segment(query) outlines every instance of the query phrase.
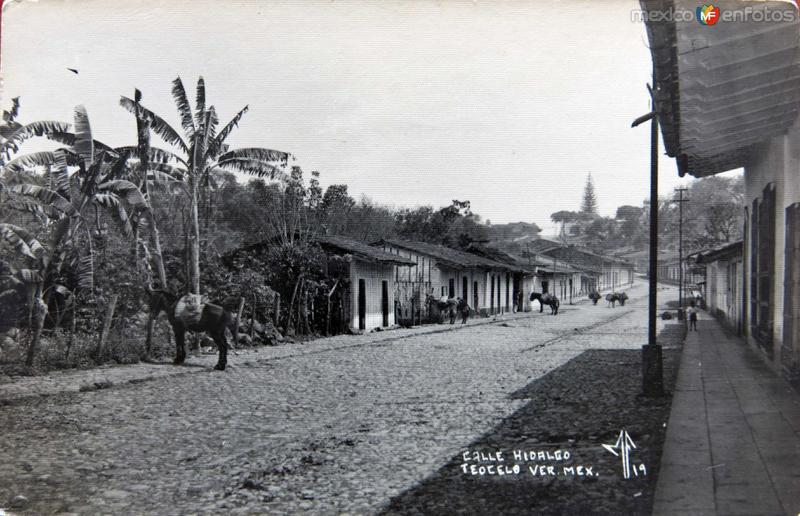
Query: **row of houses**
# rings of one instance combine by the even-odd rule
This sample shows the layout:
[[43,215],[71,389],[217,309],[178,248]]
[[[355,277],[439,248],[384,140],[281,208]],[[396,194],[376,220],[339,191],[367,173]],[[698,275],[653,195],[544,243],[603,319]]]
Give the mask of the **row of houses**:
[[696,255],[688,255],[682,258],[676,255],[671,254],[658,257],[658,272],[657,277],[659,282],[674,285],[678,285],[682,280],[684,287],[691,288],[701,287],[704,283],[706,278],[703,267],[698,267],[696,260]]
[[743,334],[744,330],[743,326],[745,309],[743,291],[743,256],[742,241],[738,241],[716,248],[697,253],[692,256],[698,266],[703,267],[705,271],[704,286],[704,297],[707,310],[717,317],[721,322],[739,335]]
[[[800,382],[800,118],[800,42],[797,36],[800,26],[800,14],[795,2],[768,2],[737,0],[724,8],[752,14],[710,26],[676,17],[653,17],[645,20],[654,69],[653,102],[667,154],[675,159],[679,175],[705,177],[737,169],[744,169],[745,190],[743,240],[738,258],[736,249],[721,249],[703,257],[714,286],[706,285],[714,307],[739,328],[747,342],[762,353],[767,363],[791,381]],[[639,0],[645,12],[666,12],[677,6],[693,10],[697,4],[681,0]]]
[[547,251],[520,257],[490,247],[474,245],[465,251],[424,242],[383,239],[369,245],[342,237],[324,235],[316,237],[317,243],[329,254],[346,260],[349,290],[341,308],[350,331],[358,332],[398,325],[413,325],[430,321],[433,313],[431,304],[444,299],[460,298],[466,300],[475,313],[487,316],[532,309],[528,298],[531,292],[553,293],[565,303],[570,303],[594,290],[603,291],[618,290],[633,283],[633,265],[620,259],[596,255],[586,250],[550,242],[538,244]]

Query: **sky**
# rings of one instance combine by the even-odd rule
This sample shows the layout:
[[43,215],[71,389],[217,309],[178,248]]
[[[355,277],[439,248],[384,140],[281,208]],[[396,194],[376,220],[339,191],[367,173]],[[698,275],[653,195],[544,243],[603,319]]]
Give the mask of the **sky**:
[[[143,104],[179,128],[180,124],[170,93],[172,80],[180,75],[192,99],[197,78],[204,76],[207,98],[225,124],[246,103],[251,109],[228,141],[234,147],[260,146],[291,152],[305,171],[319,170],[322,185],[346,183],[352,196],[395,206],[447,205],[454,199],[471,201],[473,211],[495,223],[533,221],[552,233],[551,212],[579,209],[587,174],[592,173],[601,215],[613,216],[618,205],[639,205],[649,194],[649,126],[631,129],[631,121],[650,110],[646,85],[651,79],[651,62],[643,23],[631,21],[637,0],[474,1],[426,0],[411,2],[377,1],[40,0],[14,2],[3,7],[0,59],[1,107],[8,109],[12,97],[21,96],[21,121],[48,119],[70,121],[75,104],[87,107],[95,138],[116,147],[135,143],[134,118],[117,104],[121,95],[132,97],[135,87],[143,91]],[[659,187],[662,195],[689,181],[678,177],[674,160],[664,155],[662,142]]]

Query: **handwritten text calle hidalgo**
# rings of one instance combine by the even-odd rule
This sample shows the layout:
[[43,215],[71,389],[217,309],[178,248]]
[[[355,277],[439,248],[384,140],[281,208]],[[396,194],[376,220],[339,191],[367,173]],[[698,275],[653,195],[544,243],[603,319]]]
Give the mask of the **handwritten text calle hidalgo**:
[[515,450],[507,457],[503,451],[482,452],[478,451],[465,451],[462,455],[461,471],[466,475],[476,476],[493,475],[498,476],[528,474],[536,477],[549,476],[599,476],[599,473],[593,471],[593,466],[581,464],[575,464],[570,460],[572,456],[568,450]]

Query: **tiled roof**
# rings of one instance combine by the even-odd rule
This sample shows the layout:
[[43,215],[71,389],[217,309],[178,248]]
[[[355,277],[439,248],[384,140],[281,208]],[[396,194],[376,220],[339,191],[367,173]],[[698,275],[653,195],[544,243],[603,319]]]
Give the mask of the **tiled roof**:
[[[348,254],[364,261],[390,263],[409,266],[416,265],[416,262],[395,254],[387,253],[379,249],[362,242],[339,236],[331,235],[311,235],[308,240],[316,243],[325,250]],[[240,252],[250,250],[265,249],[278,244],[277,236],[232,251],[226,254],[225,259],[229,260]]]
[[743,251],[743,240],[739,240],[735,242],[711,249],[695,253],[696,263],[703,264],[733,256],[741,255]]
[[377,248],[358,241],[343,237],[328,235],[323,235],[312,238],[322,247],[330,249],[331,248],[350,254],[360,259],[368,261],[375,261],[387,263],[393,263],[401,265],[417,265],[415,262],[404,257],[389,253]]
[[577,267],[581,269],[595,271],[602,270],[603,266],[611,264],[626,265],[631,265],[629,261],[614,257],[598,255],[588,250],[575,247],[576,246],[565,246],[548,250],[546,254],[553,256]]
[[526,243],[526,250],[533,253],[543,253],[551,249],[563,247],[562,243],[550,240],[540,238]]
[[527,258],[518,256],[492,247],[473,246],[468,250],[471,252],[481,254],[486,257],[505,263],[509,264],[520,269],[521,272],[530,273],[549,274],[558,273],[571,274],[581,272],[573,265],[555,258],[555,264],[552,258],[544,254],[534,257]]
[[441,264],[456,268],[467,268],[500,269],[512,271],[518,270],[511,265],[470,253],[465,252],[450,248],[440,245],[423,242],[398,240],[392,239],[383,239],[372,244],[374,246],[390,245],[436,258]]

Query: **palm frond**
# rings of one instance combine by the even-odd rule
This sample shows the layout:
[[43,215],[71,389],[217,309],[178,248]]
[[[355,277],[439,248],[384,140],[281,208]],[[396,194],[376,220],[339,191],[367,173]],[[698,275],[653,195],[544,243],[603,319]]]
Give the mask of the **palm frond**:
[[116,194],[108,192],[98,192],[93,196],[92,201],[96,204],[105,208],[115,208],[120,205],[121,200]]
[[110,193],[114,194],[124,199],[130,206],[137,206],[146,204],[144,197],[138,187],[130,181],[118,179],[106,182],[99,185],[98,190],[99,192]]
[[[139,105],[139,111],[138,116],[141,116],[150,126],[150,128],[168,144],[177,146],[188,155],[189,151],[188,147],[183,139],[174,128],[171,127],[168,123],[151,111]],[[124,96],[120,98],[120,105],[127,110],[137,116],[136,102]]]
[[56,220],[64,216],[63,213],[52,207],[53,206],[44,205],[25,199],[17,199],[12,203],[10,204],[10,208],[29,213],[42,223],[46,223],[49,219]]
[[190,106],[186,92],[180,77],[177,77],[172,84],[172,95],[177,107],[179,115],[181,119],[181,123],[189,140],[192,138],[196,131]]
[[204,77],[200,76],[197,83],[196,96],[196,107],[197,125],[200,126],[203,117],[206,110],[205,107],[206,98],[205,91]]
[[268,162],[279,162],[283,163],[288,160],[290,154],[280,151],[263,148],[239,148],[227,152],[221,155],[217,158],[219,162],[240,158],[250,159]]
[[13,97],[12,100],[12,107],[10,111],[3,111],[3,120],[8,123],[13,122],[18,115],[20,106],[19,97]]
[[88,115],[83,105],[79,105],[75,107],[74,114],[75,138],[73,149],[82,159],[85,167],[88,168],[94,160],[94,145]]
[[[148,147],[148,160],[150,164],[157,163],[164,163],[177,162],[185,165],[185,161],[179,156],[169,151],[154,147]],[[114,150],[121,154],[124,153],[128,153],[129,158],[141,160],[140,152],[138,147],[130,146],[116,147]]]
[[88,252],[84,256],[80,257],[78,264],[78,285],[79,289],[94,290],[94,264],[92,252]]
[[4,148],[17,146],[24,141],[35,136],[39,137],[61,132],[68,132],[70,129],[70,124],[62,122],[45,120],[47,121],[39,121],[24,125],[18,128],[12,133],[7,138],[3,145]]
[[[75,147],[76,137],[74,133],[67,131],[55,131],[53,132],[43,134],[47,139],[61,143],[70,147]],[[97,140],[93,140],[93,145],[96,151],[113,151],[113,148]]]
[[133,234],[131,222],[118,194],[107,192],[97,193],[93,198],[93,202],[107,209],[111,216],[119,226],[124,236],[129,237]]
[[0,236],[10,245],[21,254],[35,260],[39,260],[46,250],[41,244],[30,232],[16,225],[5,223],[0,223]]
[[9,190],[11,192],[31,198],[45,206],[50,206],[54,208],[68,216],[78,216],[77,210],[70,201],[57,192],[37,185],[29,184],[21,184],[10,187]]
[[266,162],[255,159],[241,158],[231,158],[224,161],[218,161],[217,167],[225,170],[245,173],[259,177],[269,177],[271,180],[284,175],[282,170]]
[[113,161],[105,178],[108,180],[120,179],[126,176],[130,173],[130,169],[128,166],[128,161],[129,155],[127,152],[123,152]]
[[34,167],[51,165],[54,163],[55,159],[53,152],[49,151],[42,151],[19,156],[5,164],[4,170],[8,172],[9,177],[12,174],[17,174]]
[[68,171],[69,157],[66,151],[62,149],[54,151],[55,162],[53,167],[48,167],[50,175],[54,177],[57,192],[63,196],[69,198],[70,194],[70,177]]
[[148,179],[158,182],[175,181],[183,181],[186,176],[186,171],[182,169],[165,164],[159,163],[152,163],[148,171]]
[[221,147],[226,139],[235,127],[237,127],[239,122],[244,115],[250,108],[246,105],[243,109],[238,112],[234,117],[218,134],[215,139],[215,148],[221,148]]
[[216,133],[216,127],[219,123],[214,106],[212,106],[206,111],[203,126],[203,139],[201,152],[206,153],[213,144]]

